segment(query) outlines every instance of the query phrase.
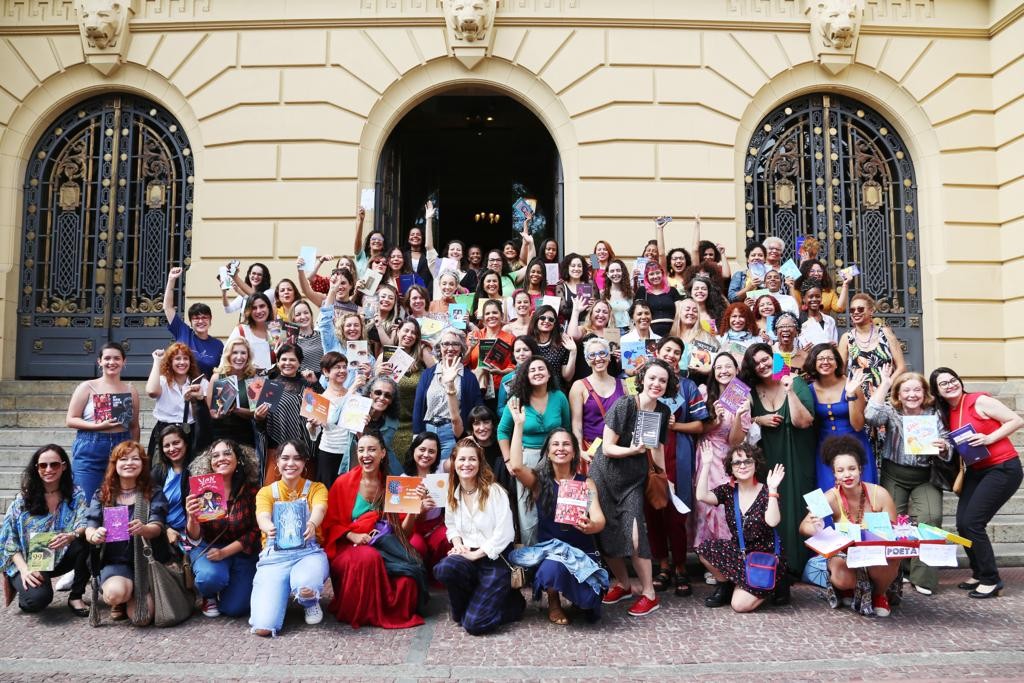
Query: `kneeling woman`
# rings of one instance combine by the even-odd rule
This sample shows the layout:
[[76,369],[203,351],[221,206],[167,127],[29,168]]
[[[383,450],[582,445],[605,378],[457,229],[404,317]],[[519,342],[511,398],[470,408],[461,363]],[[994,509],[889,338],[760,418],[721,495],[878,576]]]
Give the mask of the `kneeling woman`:
[[[729,603],[735,612],[749,612],[755,610],[773,593],[773,589],[757,589],[747,584],[745,567],[746,557],[741,547],[737,519],[742,518],[743,546],[747,552],[765,552],[778,554],[779,562],[776,571],[777,582],[783,582],[786,572],[785,561],[775,528],[781,521],[778,488],[785,475],[784,465],[778,464],[765,476],[767,468],[763,453],[756,447],[744,443],[732,449],[724,461],[726,473],[734,479],[735,485],[725,484],[708,491],[709,468],[702,468],[696,488],[696,499],[708,505],[725,505],[726,519],[732,533],[732,539],[709,539],[696,548],[697,556],[719,582],[715,592],[704,601],[707,607],[718,607]],[[787,596],[775,601],[785,602]],[[765,484],[759,483],[758,478],[764,479]]]
[[[539,566],[534,581],[534,601],[547,592],[549,621],[559,625],[566,625],[571,621],[561,606],[561,595],[585,612],[589,622],[600,618],[601,601],[608,584],[607,572],[600,567],[600,556],[593,536],[604,528],[605,520],[593,481],[581,472],[581,461],[579,445],[574,435],[564,428],[556,429],[549,434],[542,447],[543,460],[535,469],[524,466],[522,437],[525,410],[514,397],[507,405],[515,424],[511,443],[509,469],[532,495],[538,510],[538,546],[513,551],[513,559],[522,566]],[[555,521],[560,484],[569,480],[585,482],[589,503],[574,525]]]
[[[306,624],[316,624],[322,621],[323,614],[319,603],[320,593],[328,574],[327,557],[321,547],[322,536],[320,530],[327,509],[328,491],[322,483],[309,481],[301,477],[310,455],[301,441],[286,441],[275,459],[281,479],[259,490],[256,499],[256,520],[263,533],[263,546],[253,582],[250,623],[253,633],[263,637],[274,635],[282,628],[289,597],[293,596],[304,609]],[[302,528],[276,528],[274,511],[279,503],[283,508],[278,520],[307,518]],[[296,503],[306,509],[300,513],[291,503]]]
[[511,569],[506,558],[515,535],[507,492],[494,481],[494,474],[485,462],[483,450],[472,438],[459,440],[453,452],[449,477],[448,504],[445,517],[448,538],[454,548],[434,569],[435,578],[448,589],[452,618],[472,635],[480,635],[494,630],[503,624],[519,620],[526,605],[520,591],[511,589]]
[[[851,436],[841,436],[827,438],[822,446],[822,459],[833,471],[837,486],[825,493],[833,512],[832,517],[839,523],[848,523],[864,527],[866,512],[885,512],[893,525],[896,521],[895,504],[889,493],[881,486],[866,483],[861,480],[866,456],[865,451],[859,440]],[[828,560],[831,588],[836,591],[853,594],[853,609],[865,615],[889,616],[891,610],[890,599],[898,594],[899,585],[897,579],[901,559],[895,558],[889,559],[886,565],[855,569],[848,567],[845,553],[840,553]],[[825,521],[808,513],[800,526],[800,532],[806,536],[812,536],[823,528]]]
[[[444,521],[444,508],[437,506],[434,500],[429,494],[425,484],[421,484],[418,491],[422,499],[420,513],[406,515],[402,522],[402,527],[411,545],[423,559],[428,575],[432,575],[433,567],[451,551],[451,545],[447,539]],[[414,438],[409,449],[405,475],[424,478],[436,472],[439,464],[441,446],[439,436],[430,432],[423,432]]]
[[426,573],[420,560],[411,549],[397,520],[390,514],[386,520],[382,511],[386,485],[386,471],[380,466],[387,455],[382,438],[377,434],[367,432],[359,438],[356,448],[356,467],[336,479],[329,492],[328,512],[324,522],[325,549],[329,559],[334,598],[328,607],[338,620],[357,628],[366,624],[386,628],[407,628],[423,624],[422,612],[427,600]]

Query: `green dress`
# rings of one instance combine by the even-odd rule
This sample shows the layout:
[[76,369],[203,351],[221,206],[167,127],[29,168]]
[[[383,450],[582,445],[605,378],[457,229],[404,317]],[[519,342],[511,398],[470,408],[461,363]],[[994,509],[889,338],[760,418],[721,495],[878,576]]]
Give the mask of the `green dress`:
[[[778,528],[790,572],[800,575],[809,555],[799,531],[799,524],[806,515],[806,507],[802,495],[815,489],[815,459],[817,440],[814,428],[799,429],[792,425],[788,398],[778,411],[768,411],[761,402],[758,392],[754,391],[752,395],[752,418],[778,413],[784,419],[780,427],[761,427],[762,440],[761,444],[769,469],[780,463],[785,467],[785,475],[779,489],[781,522]],[[801,378],[797,377],[793,381],[792,390],[809,413],[814,414],[814,403],[809,387]]]
[[392,445],[395,454],[403,465],[407,464],[407,452],[413,438],[411,422],[416,389],[423,369],[411,369],[398,383],[399,391],[398,399],[400,410],[399,427],[395,434]]

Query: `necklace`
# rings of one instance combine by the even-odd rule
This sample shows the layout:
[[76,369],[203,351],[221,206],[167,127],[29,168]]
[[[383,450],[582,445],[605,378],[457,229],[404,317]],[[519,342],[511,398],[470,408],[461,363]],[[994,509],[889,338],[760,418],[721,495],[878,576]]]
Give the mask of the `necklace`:
[[472,491],[464,489],[463,488],[462,493],[463,495],[470,496],[476,494],[478,488],[473,489]]
[[859,346],[866,346],[870,344],[874,337],[875,333],[875,328],[873,324],[872,325],[870,331],[866,340],[861,340],[860,336],[856,327],[853,330],[855,340]]
[[866,507],[867,493],[867,484],[861,481],[861,486],[858,515],[854,517],[849,508],[849,502],[841,485],[836,484],[840,497],[842,510],[845,516],[851,523],[860,524],[863,518]]

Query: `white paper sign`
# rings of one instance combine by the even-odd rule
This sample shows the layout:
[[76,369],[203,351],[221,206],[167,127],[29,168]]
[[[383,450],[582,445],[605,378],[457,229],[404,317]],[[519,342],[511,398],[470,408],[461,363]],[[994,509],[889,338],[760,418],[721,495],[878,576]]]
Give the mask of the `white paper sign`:
[[862,545],[858,546],[851,546],[847,551],[847,566],[850,568],[857,568],[875,566],[884,566],[887,564],[886,555],[886,548],[882,545]]
[[447,504],[448,485],[449,479],[447,474],[440,473],[428,474],[424,479],[423,482],[430,496],[439,508],[446,508]]
[[687,514],[692,510],[676,495],[674,483],[669,481],[670,498],[673,505],[680,514]]
[[374,210],[375,200],[375,190],[371,188],[361,190],[360,206],[368,212]]
[[833,514],[832,508],[829,504],[823,491],[819,488],[803,495],[803,497],[811,514],[816,517],[823,519]]
[[395,351],[390,360],[393,369],[391,377],[396,382],[400,381],[412,365],[414,361],[413,357],[402,349],[400,348]]
[[938,567],[957,567],[956,545],[948,544],[922,543],[919,549],[919,559],[926,565]]

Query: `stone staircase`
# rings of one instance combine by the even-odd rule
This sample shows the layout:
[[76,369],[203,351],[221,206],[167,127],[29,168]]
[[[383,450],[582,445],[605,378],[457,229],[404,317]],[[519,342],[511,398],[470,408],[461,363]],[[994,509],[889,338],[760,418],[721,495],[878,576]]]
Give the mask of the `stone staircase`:
[[[64,426],[67,404],[78,381],[0,381],[0,509],[5,511],[20,488],[20,477],[26,463],[36,448],[47,443],[55,443],[64,447],[70,452],[74,431]],[[989,526],[997,555],[1004,566],[1024,566],[1024,489],[1016,493]],[[1024,382],[992,385],[972,385],[969,389],[989,391],[1017,411],[1024,411]],[[144,382],[135,382],[142,402],[141,439],[146,444],[154,421],[152,414],[153,401],[144,394]],[[946,493],[943,503],[943,529],[955,530],[956,496]],[[1024,449],[1024,432],[1013,437],[1019,450]],[[966,565],[966,557],[960,552],[961,565]]]

